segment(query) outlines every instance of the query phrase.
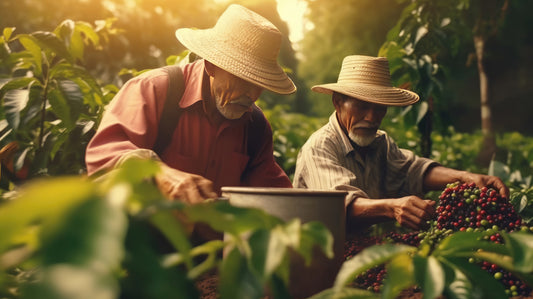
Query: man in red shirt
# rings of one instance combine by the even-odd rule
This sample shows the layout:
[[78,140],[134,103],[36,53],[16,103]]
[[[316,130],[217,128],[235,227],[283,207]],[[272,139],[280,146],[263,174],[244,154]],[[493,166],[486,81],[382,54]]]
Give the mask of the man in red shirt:
[[[184,28],[176,31],[177,39],[191,51],[204,59],[183,66],[184,89],[182,99],[176,99],[176,103],[182,110],[178,123],[170,138],[168,146],[158,155],[153,150],[168,88],[169,77],[167,72],[161,69],[152,70],[130,80],[120,90],[107,108],[97,132],[87,147],[86,156],[87,169],[89,174],[115,167],[130,157],[140,157],[159,161],[161,169],[155,180],[161,191],[169,197],[191,203],[196,203],[219,196],[221,186],[255,186],[292,187],[290,180],[273,158],[272,130],[262,112],[251,113],[259,108],[254,104],[264,89],[281,94],[290,94],[296,91],[296,87],[277,62],[281,41],[281,34],[277,28],[263,17],[239,5],[229,5],[212,29],[196,30]],[[248,132],[253,122],[265,122],[260,132],[261,138],[257,138],[257,153],[248,153]]]

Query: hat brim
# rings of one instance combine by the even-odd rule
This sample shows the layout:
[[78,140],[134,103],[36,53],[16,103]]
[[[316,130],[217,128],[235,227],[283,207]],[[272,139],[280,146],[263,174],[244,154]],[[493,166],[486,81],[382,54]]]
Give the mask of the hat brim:
[[198,29],[182,28],[175,31],[176,38],[187,48],[199,56],[230,73],[238,77],[276,93],[283,94],[290,94],[296,92],[296,87],[293,82],[275,61],[267,61],[258,57],[252,57],[241,49],[234,43],[229,43],[225,40],[220,39],[213,33],[212,29]]
[[357,99],[373,103],[389,106],[407,106],[415,103],[419,100],[419,96],[414,92],[404,89],[393,87],[387,87],[368,84],[357,84],[345,85],[337,83],[331,83],[327,84],[316,85],[311,88],[313,91],[326,94],[332,94],[334,91]]

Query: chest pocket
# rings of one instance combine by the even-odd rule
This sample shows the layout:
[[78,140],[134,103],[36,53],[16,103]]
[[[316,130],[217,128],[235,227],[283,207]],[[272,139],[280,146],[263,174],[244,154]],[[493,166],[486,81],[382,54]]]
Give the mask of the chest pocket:
[[[224,186],[241,186],[241,176],[245,169],[250,157],[242,153],[237,152],[233,152],[224,158],[219,160],[217,164],[214,168],[207,171],[207,177],[212,180],[215,184],[217,188]],[[209,176],[213,175],[213,177]]]

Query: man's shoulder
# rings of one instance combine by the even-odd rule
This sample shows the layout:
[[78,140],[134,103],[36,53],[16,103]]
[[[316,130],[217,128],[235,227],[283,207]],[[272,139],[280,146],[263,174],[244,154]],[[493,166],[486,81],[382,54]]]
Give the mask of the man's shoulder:
[[312,149],[315,148],[330,148],[342,143],[341,137],[330,122],[329,122],[323,126],[313,133],[310,136],[304,145],[304,148]]

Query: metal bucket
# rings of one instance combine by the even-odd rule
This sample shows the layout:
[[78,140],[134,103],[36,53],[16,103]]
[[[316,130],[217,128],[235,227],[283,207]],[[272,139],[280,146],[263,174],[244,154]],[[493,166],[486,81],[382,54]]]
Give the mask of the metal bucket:
[[291,272],[289,286],[289,290],[293,298],[306,298],[323,290],[332,287],[337,274],[344,260],[345,224],[345,201],[346,191],[334,191],[286,188],[226,187],[222,187],[222,196],[226,197],[232,205],[241,207],[258,208],[285,221],[298,218],[304,223],[312,221],[318,221],[324,224],[330,231],[334,238],[334,259],[329,259],[316,247],[313,253],[313,260],[311,266],[306,266],[303,259],[293,252],[290,257],[291,261]]

